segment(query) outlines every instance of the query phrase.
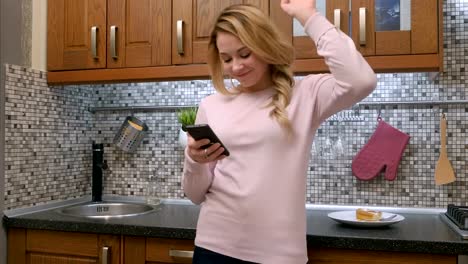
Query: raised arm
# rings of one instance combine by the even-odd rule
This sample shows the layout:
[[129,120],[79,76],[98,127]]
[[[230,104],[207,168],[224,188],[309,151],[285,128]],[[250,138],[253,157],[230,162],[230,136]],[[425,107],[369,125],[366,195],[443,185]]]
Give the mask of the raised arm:
[[318,54],[324,57],[325,62],[329,68],[331,74],[313,75],[306,77],[303,81],[303,87],[314,87],[309,90],[315,100],[315,112],[317,120],[322,121],[328,117],[341,110],[351,106],[368,96],[376,88],[376,75],[369,65],[356,48],[354,43],[351,38],[344,33],[337,29],[322,15],[317,12],[315,8],[315,0],[281,0],[281,6],[285,12],[299,20],[303,25],[307,34],[311,37],[316,44]]

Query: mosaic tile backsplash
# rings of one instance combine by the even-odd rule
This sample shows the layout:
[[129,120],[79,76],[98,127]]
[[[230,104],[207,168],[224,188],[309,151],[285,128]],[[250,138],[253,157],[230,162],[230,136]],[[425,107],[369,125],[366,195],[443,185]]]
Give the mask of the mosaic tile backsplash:
[[[46,73],[9,64],[6,75],[6,151],[5,208],[10,209],[74,198],[91,194],[91,142],[95,141],[105,145],[105,157],[109,166],[104,177],[104,194],[132,196],[144,196],[149,177],[157,177],[161,182],[161,197],[184,199],[180,183],[183,161],[183,150],[178,144],[179,126],[174,109],[154,111],[99,111],[99,107],[172,106],[192,106],[214,91],[209,81],[203,80],[168,82],[91,85],[78,85],[51,87],[46,85]],[[320,127],[311,150],[311,159],[308,173],[307,202],[315,204],[366,205],[409,207],[445,207],[449,202],[467,206],[468,170],[468,142],[466,135],[468,128],[468,104],[418,105],[367,105],[363,103],[332,117]],[[450,101],[467,99],[468,32],[466,28],[468,17],[468,2],[459,0],[444,1],[444,72],[435,78],[427,73],[378,74],[378,89],[364,102]],[[402,158],[395,181],[386,181],[382,174],[370,181],[360,181],[351,174],[351,160],[375,131],[378,114],[388,123],[411,136]],[[134,154],[124,153],[111,144],[125,117],[132,115],[142,120],[149,126],[150,132]],[[439,119],[442,113],[446,114],[448,121],[448,153],[457,177],[456,183],[435,187],[433,174],[440,150]]]

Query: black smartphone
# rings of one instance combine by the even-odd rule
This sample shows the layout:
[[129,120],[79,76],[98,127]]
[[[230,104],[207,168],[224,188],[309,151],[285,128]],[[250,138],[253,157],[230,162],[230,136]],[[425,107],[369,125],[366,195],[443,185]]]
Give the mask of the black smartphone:
[[210,143],[201,147],[203,149],[209,148],[212,144],[216,143],[220,143],[222,148],[224,148],[224,153],[223,151],[222,155],[229,156],[230,154],[226,147],[224,145],[219,139],[211,128],[208,124],[198,124],[194,125],[189,125],[185,126],[185,127],[187,131],[195,140],[208,139],[210,140]]

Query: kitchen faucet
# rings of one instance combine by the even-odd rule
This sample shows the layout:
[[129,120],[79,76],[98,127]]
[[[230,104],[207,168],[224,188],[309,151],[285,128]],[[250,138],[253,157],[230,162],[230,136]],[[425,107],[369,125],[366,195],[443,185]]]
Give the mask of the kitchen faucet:
[[103,178],[103,171],[108,168],[107,161],[103,160],[104,152],[104,148],[103,144],[97,144],[93,142],[93,153],[92,176],[92,202],[102,202]]

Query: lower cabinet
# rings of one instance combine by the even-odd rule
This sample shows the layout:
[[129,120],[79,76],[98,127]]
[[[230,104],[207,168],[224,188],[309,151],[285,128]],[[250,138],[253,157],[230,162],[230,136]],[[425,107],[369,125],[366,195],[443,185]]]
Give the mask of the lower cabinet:
[[194,244],[193,240],[149,238],[151,237],[110,235],[70,232],[29,229],[10,228],[8,231],[8,245],[7,254],[8,264],[112,264],[153,264],[176,263],[191,263],[193,254]]
[[457,255],[452,255],[428,254],[420,253],[395,252],[385,251],[358,250],[326,248],[309,248],[308,254],[309,264],[344,264],[342,263],[351,264],[457,264]]
[[[178,263],[191,263],[194,249],[194,240],[170,239],[136,236],[107,235],[83,233],[28,229],[10,228],[8,232],[8,264],[89,264],[93,263],[100,264],[155,264]],[[308,248],[309,264],[383,264],[457,264],[457,255],[450,255],[380,251],[323,248]]]
[[69,232],[49,231],[30,229],[18,229],[14,228],[8,230],[8,245],[7,254],[8,264],[89,264],[93,263],[106,264],[120,264],[120,236],[110,235],[92,234]]
[[124,259],[124,263],[139,264],[154,264],[177,263],[192,263],[192,259],[194,247],[194,240],[171,239],[157,238],[151,238],[126,236],[123,237]]

